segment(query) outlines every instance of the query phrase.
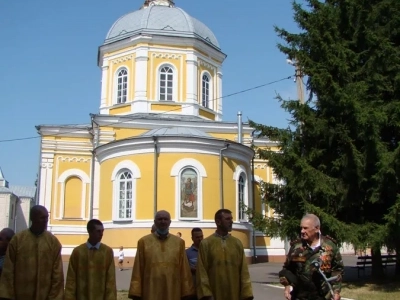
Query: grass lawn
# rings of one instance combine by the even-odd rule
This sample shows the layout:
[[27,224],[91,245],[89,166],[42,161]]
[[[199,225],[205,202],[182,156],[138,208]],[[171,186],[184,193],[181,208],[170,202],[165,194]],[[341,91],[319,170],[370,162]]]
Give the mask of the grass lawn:
[[387,283],[383,282],[378,284],[372,283],[344,283],[342,291],[342,297],[358,300],[383,300],[400,299],[400,282],[393,282]]

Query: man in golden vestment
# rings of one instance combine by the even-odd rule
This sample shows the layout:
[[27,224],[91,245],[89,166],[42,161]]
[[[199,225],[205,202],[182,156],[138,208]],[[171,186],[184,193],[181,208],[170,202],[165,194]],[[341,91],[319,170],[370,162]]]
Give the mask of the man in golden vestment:
[[61,245],[56,237],[46,230],[49,216],[47,209],[39,205],[31,207],[30,216],[32,224],[30,228],[19,233],[14,236],[9,243],[0,282],[0,299],[27,300],[63,300],[64,285],[63,268],[61,256]]
[[184,240],[174,235],[169,234],[169,228],[171,221],[170,214],[165,211],[158,211],[154,220],[156,228],[155,232],[143,237],[138,241],[137,252],[135,258],[129,292],[129,298],[137,300],[172,300],[189,299],[194,296],[195,292],[193,286],[192,276],[187,258],[185,252],[185,245]]
[[88,241],[75,248],[71,255],[67,275],[64,300],[117,300],[115,269],[113,249],[101,242],[103,236],[104,228],[102,222],[96,219],[92,219],[87,224],[87,229],[89,236]]
[[226,209],[219,209],[215,215],[215,222],[217,226],[216,233],[204,239],[200,244],[197,265],[196,279],[197,293],[198,300],[249,300],[253,299],[252,287],[250,277],[242,243],[236,238],[228,234],[232,229],[233,220],[231,211]]

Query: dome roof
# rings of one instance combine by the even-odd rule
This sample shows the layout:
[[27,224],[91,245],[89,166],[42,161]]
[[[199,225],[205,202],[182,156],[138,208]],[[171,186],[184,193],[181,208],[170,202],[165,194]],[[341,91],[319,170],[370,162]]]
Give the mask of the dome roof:
[[121,17],[113,24],[106,37],[105,44],[111,43],[143,32],[145,33],[171,36],[186,37],[194,37],[199,38],[219,48],[219,44],[214,34],[206,25],[194,18],[178,7],[171,7],[160,5],[153,5],[127,14]]
[[183,127],[162,127],[164,128],[159,128],[151,130],[140,135],[143,137],[160,136],[193,136],[200,137],[208,138],[212,137],[208,134],[200,130],[191,128]]

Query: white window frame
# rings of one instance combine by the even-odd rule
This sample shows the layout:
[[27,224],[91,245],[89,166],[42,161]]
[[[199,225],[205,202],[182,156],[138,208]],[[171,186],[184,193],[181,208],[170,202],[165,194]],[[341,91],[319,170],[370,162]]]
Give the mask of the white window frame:
[[[115,85],[114,99],[114,103],[117,104],[124,104],[128,102],[129,88],[129,72],[127,67],[123,66],[119,68],[118,68],[115,74],[115,81],[114,85]],[[126,90],[126,97],[125,102],[118,102],[118,98],[119,84],[118,86],[119,73],[122,71],[126,71],[126,80],[127,85]]]
[[[112,211],[113,221],[120,221],[124,222],[128,221],[132,221],[136,219],[136,206],[137,184],[137,179],[141,178],[141,173],[139,168],[133,161],[125,160],[116,165],[112,173],[111,178],[112,185],[113,189],[113,200]],[[119,180],[120,176],[124,171],[129,171],[132,176],[132,203],[131,207],[132,211],[131,214],[131,218],[119,218],[119,187],[120,189]]]
[[[177,97],[178,93],[178,73],[176,68],[173,64],[167,63],[163,63],[157,68],[156,93],[157,97],[157,101],[165,103],[177,102],[178,101]],[[165,67],[167,67],[171,68],[172,72],[173,79],[172,84],[172,100],[160,100],[161,74],[161,70]]]
[[67,180],[72,177],[76,177],[80,179],[82,183],[81,200],[81,214],[80,218],[85,220],[86,214],[86,206],[87,208],[86,197],[87,191],[90,186],[90,178],[86,173],[79,169],[69,169],[62,173],[58,178],[58,183],[61,184],[60,197],[60,202],[59,218],[64,218],[65,202],[65,189]]
[[244,213],[244,218],[240,218],[239,203],[240,203],[239,198],[239,179],[241,175],[244,175],[244,192],[243,190],[244,199],[243,204],[247,206],[248,207],[250,207],[249,202],[250,195],[249,194],[249,178],[248,173],[245,168],[241,165],[238,165],[233,175],[233,180],[235,181],[236,191],[236,221],[239,222],[248,222],[248,216]]
[[[190,158],[185,158],[180,160],[175,163],[171,170],[171,177],[175,177],[175,199],[176,207],[174,219],[175,221],[182,220],[187,220],[198,221],[203,220],[203,178],[207,177],[206,169],[204,167],[200,162],[194,159]],[[181,208],[181,201],[180,197],[181,193],[181,175],[184,170],[189,168],[195,170],[198,176],[197,189],[197,199],[198,211],[197,218],[184,218],[180,216]]]
[[[214,110],[214,104],[215,100],[213,96],[213,78],[209,72],[205,71],[204,70],[201,74],[200,78],[201,82],[200,81],[201,96],[200,100],[201,102],[201,106],[206,108]],[[208,95],[207,106],[204,105],[203,100],[203,96],[204,92],[203,87],[203,78],[204,76],[208,77]]]

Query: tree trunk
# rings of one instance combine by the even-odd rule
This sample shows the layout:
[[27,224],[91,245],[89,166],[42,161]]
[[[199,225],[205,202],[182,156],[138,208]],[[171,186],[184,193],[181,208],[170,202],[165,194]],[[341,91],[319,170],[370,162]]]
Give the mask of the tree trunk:
[[384,277],[384,272],[382,264],[381,250],[377,247],[375,248],[371,248],[372,263],[372,267],[371,274],[372,278],[378,280]]

